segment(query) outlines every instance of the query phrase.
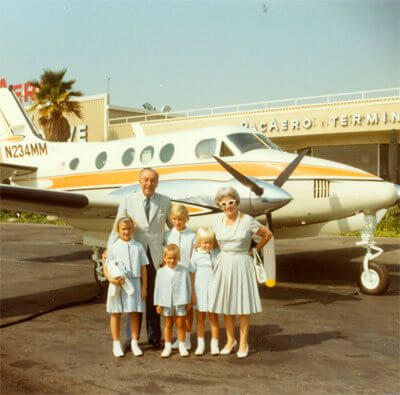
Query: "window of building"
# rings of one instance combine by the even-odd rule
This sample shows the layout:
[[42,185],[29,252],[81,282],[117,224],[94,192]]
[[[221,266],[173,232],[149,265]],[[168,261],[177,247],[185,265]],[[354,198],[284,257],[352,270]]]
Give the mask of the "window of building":
[[214,155],[215,155],[216,143],[216,139],[207,139],[200,141],[197,145],[195,150],[196,156],[197,158],[201,159],[205,159],[210,158]]
[[174,145],[170,143],[165,145],[164,145],[160,151],[159,157],[160,155],[160,160],[165,163],[169,161],[172,157],[174,153]]
[[123,154],[122,158],[122,162],[124,166],[130,166],[134,159],[135,152],[134,148],[128,148]]
[[96,164],[97,169],[102,169],[106,163],[107,159],[107,153],[104,151],[97,155],[95,162],[95,166]]
[[71,170],[76,170],[79,164],[79,158],[75,158],[70,161],[69,166]]
[[320,146],[312,148],[312,154],[313,156],[329,160],[346,164],[366,171],[373,174],[378,174],[378,149],[377,144],[364,144],[362,145]]
[[146,164],[150,162],[152,159],[154,155],[154,149],[152,146],[148,146],[144,148],[141,153],[140,158],[142,164]]

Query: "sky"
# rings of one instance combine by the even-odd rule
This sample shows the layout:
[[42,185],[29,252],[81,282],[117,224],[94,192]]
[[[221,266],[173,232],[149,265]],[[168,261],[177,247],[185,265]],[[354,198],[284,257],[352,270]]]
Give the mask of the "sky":
[[1,0],[0,12],[0,78],[5,78],[8,84],[16,84],[39,78],[44,68],[56,70],[67,68],[66,79],[76,79],[75,87],[87,95],[110,92],[110,104],[139,108],[147,101],[159,109],[166,104],[177,110],[273,100],[337,93],[400,87],[400,0],[144,0],[140,1],[128,0],[68,0]]

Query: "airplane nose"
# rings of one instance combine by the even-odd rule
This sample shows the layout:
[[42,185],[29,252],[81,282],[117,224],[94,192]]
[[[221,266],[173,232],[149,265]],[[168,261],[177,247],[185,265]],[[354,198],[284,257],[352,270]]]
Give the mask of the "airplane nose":
[[395,185],[395,189],[397,194],[397,203],[400,207],[400,185]]

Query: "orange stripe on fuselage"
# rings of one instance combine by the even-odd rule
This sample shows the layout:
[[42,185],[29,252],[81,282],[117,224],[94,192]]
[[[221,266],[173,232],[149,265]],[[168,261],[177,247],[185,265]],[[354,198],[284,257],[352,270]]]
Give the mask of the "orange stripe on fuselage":
[[[139,175],[141,169],[128,169],[126,170],[103,171],[82,174],[48,177],[43,177],[42,180],[51,180],[53,184],[51,189],[67,189],[72,188],[130,184],[138,181]],[[377,179],[375,175],[363,172],[344,169],[300,164],[293,173],[291,177],[308,178],[321,178],[328,177],[341,178],[339,177],[350,178]],[[285,169],[288,164],[286,163],[266,164],[254,162],[236,162],[231,165],[239,171],[248,176],[263,178],[275,178]],[[190,165],[181,165],[166,167],[154,167],[161,176],[189,172],[226,172],[218,163],[192,164]]]

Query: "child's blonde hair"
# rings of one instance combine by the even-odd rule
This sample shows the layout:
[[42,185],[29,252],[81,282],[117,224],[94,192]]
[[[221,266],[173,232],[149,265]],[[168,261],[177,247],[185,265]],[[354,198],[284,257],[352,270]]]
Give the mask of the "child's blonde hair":
[[172,253],[176,253],[179,261],[180,257],[180,252],[179,248],[176,244],[170,243],[165,246],[163,252],[163,257],[164,259],[167,253],[167,252]]
[[135,228],[135,224],[133,219],[129,216],[125,216],[120,218],[116,221],[114,228],[114,230],[117,234],[119,231],[120,225],[123,223],[130,223],[132,228],[132,230],[133,232]]
[[189,214],[188,210],[185,205],[179,204],[173,204],[170,210],[170,215],[171,221],[173,217],[177,217],[179,218],[188,220],[189,218]]
[[196,233],[196,240],[198,243],[203,240],[209,240],[214,242],[215,240],[215,234],[211,228],[209,227],[199,227]]

